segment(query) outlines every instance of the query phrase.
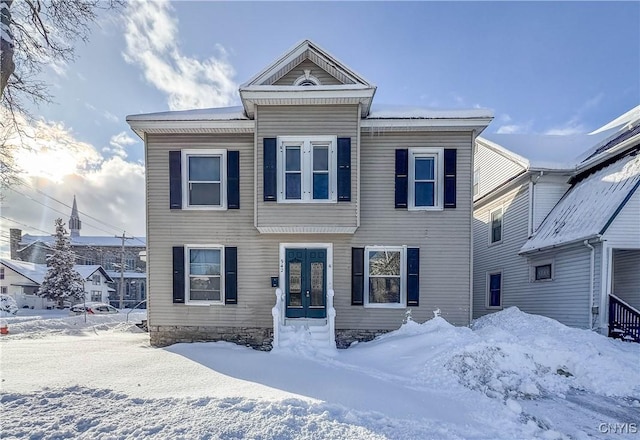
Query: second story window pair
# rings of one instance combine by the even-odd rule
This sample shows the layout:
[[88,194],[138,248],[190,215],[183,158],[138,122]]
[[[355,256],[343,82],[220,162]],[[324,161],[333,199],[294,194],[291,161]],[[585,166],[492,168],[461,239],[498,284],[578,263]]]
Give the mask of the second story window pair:
[[336,137],[332,136],[312,137],[297,137],[283,136],[278,139],[278,167],[281,171],[278,175],[278,202],[336,202],[336,164],[337,160],[336,147]]

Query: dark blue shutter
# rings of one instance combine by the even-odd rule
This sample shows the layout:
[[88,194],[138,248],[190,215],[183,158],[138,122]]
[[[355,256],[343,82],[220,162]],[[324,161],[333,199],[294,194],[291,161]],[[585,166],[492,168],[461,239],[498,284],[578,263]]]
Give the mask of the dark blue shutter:
[[185,303],[185,270],[184,257],[185,251],[183,246],[177,246],[173,248],[173,303]]
[[224,263],[225,269],[225,304],[237,304],[237,247],[225,247]]
[[457,149],[444,149],[444,208],[456,208],[456,153]]
[[352,305],[363,305],[364,285],[364,248],[352,248]]
[[240,171],[239,160],[239,151],[227,151],[227,205],[228,209],[240,209],[240,198],[239,175]]
[[351,138],[337,138],[337,201],[351,201]]
[[263,201],[277,201],[277,138],[263,138]]
[[408,149],[396,149],[395,154],[395,208],[407,208],[408,174]]
[[170,209],[182,209],[182,180],[181,173],[182,169],[181,162],[181,151],[169,151],[169,168],[170,190]]
[[419,248],[407,248],[407,306],[419,306],[419,269],[420,265],[419,258]]

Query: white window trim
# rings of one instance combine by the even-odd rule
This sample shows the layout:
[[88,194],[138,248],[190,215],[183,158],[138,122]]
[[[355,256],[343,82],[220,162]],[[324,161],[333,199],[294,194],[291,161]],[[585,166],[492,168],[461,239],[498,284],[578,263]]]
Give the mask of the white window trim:
[[[488,242],[489,246],[497,245],[502,243],[504,239],[504,223],[505,225],[504,216],[504,210],[502,205],[489,211],[488,226]],[[501,233],[500,240],[496,241],[492,241],[493,235],[493,229],[492,225],[493,221],[492,218],[492,214],[499,211],[500,211],[502,216],[501,217]]]
[[[182,209],[187,210],[227,210],[227,149],[181,149],[182,157],[181,162],[182,168],[181,172],[182,198]],[[221,165],[220,206],[206,205],[189,205],[188,165],[188,158],[191,156],[221,156],[220,167]]]
[[[408,210],[415,211],[438,211],[443,210],[444,190],[444,165],[443,161],[444,155],[444,148],[409,148],[408,193]],[[434,206],[415,206],[415,161],[416,157],[435,157],[434,171],[435,177],[434,200]]]
[[320,80],[315,76],[311,74],[309,70],[305,70],[305,73],[296,79],[293,84],[294,86],[298,86],[305,82],[310,82],[317,86],[321,84]]
[[[279,136],[278,140],[277,169],[277,183],[278,203],[295,203],[316,204],[337,203],[337,136]],[[313,155],[312,150],[314,144],[328,144],[329,148],[329,198],[325,200],[319,199],[313,199]],[[285,155],[287,146],[301,146],[301,199],[286,199],[285,194],[285,168],[286,160]]]
[[[486,293],[485,308],[493,310],[498,310],[503,309],[503,303],[504,291],[503,287],[504,283],[504,275],[502,270],[493,270],[495,271],[490,271],[486,273]],[[491,306],[490,303],[491,297],[490,284],[490,280],[492,275],[496,275],[500,273],[500,302],[499,306]]]
[[[225,304],[225,254],[223,245],[215,244],[189,244],[184,246],[185,258],[184,257],[185,271],[185,305],[198,306],[217,306]],[[190,300],[190,249],[220,250],[220,301],[212,301]]]
[[[530,283],[540,283],[551,282],[555,280],[555,264],[553,259],[544,260],[532,261],[530,264]],[[536,279],[536,267],[543,266],[546,265],[551,265],[551,277],[548,279],[542,279],[540,280]]]
[[[407,246],[366,246],[364,252],[365,256],[364,261],[364,273],[365,271],[363,299],[364,299],[363,306],[367,308],[401,309],[406,308],[407,300],[406,257],[406,252]],[[391,251],[395,252],[400,251],[400,258],[401,262],[400,267],[400,303],[369,303],[369,251]]]

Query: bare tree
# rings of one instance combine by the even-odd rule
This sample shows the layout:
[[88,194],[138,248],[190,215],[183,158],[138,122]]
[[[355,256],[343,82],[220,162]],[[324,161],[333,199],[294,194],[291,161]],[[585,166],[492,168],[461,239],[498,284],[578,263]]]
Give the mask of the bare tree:
[[[8,125],[12,125],[12,130],[20,139],[25,135],[21,122],[25,117],[28,122],[31,115],[27,108],[26,103],[38,104],[52,102],[52,97],[47,83],[41,79],[40,74],[45,66],[62,67],[75,59],[75,45],[78,41],[87,42],[92,24],[96,21],[99,10],[117,8],[123,5],[123,0],[0,0],[0,128],[6,130]],[[15,180],[16,169],[13,165],[12,154],[16,147],[15,142],[10,145],[3,141],[1,145],[0,163],[1,183],[6,184]]]

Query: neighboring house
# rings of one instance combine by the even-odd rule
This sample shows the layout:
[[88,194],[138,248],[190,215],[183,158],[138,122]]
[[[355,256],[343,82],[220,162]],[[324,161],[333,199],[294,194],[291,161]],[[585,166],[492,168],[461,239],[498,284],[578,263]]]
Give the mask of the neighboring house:
[[471,317],[471,286],[472,150],[475,136],[489,124],[493,115],[485,110],[432,111],[416,109],[371,109],[376,87],[312,42],[303,41],[239,88],[242,107],[179,111],[128,116],[127,121],[145,143],[147,218],[149,317],[151,344],[163,345],[190,340],[229,340],[264,348],[284,346],[302,337],[317,339],[320,345],[342,347],[399,327],[409,309],[414,320],[425,321],[436,308],[455,325],[468,325]]
[[484,135],[476,140],[474,219],[474,318],[510,306],[517,306],[527,312],[548,316],[570,326],[593,329],[607,334],[620,325],[620,309],[625,308],[629,325],[637,326],[633,337],[640,340],[640,221],[640,153],[640,105],[591,134],[570,136]]
[[[124,279],[123,300],[123,307],[133,307],[142,301],[146,299],[146,273],[126,271],[122,274]],[[116,307],[120,307],[120,293],[119,288],[121,277],[120,271],[107,271],[110,277],[114,280],[115,286],[110,293],[109,298],[110,304]],[[140,308],[146,308],[146,305],[142,304],[137,307]]]
[[[74,196],[71,214],[68,224],[70,235],[70,245],[76,256],[76,263],[80,265],[99,265],[109,271],[119,271],[121,259],[124,263],[125,280],[146,278],[146,262],[142,255],[146,250],[146,242],[144,237],[134,237],[124,240],[124,254],[123,250],[123,241],[121,237],[113,236],[81,236],[80,232],[82,225],[79,215],[75,196]],[[52,252],[55,241],[55,236],[37,236],[28,234],[22,235],[21,229],[10,229],[10,239],[11,259],[40,264],[46,264],[46,256]],[[112,295],[112,299],[119,300],[119,288],[120,278],[119,274],[114,278],[116,295]],[[130,301],[126,300],[124,305],[134,305],[139,295],[134,295]],[[143,282],[137,286],[145,286]],[[124,282],[131,286],[130,282]]]
[[[56,302],[41,297],[37,295],[38,290],[43,281],[48,269],[46,265],[6,259],[0,259],[0,291],[11,296],[16,300],[19,308],[41,309],[52,308],[56,306]],[[84,278],[85,301],[107,302],[110,288],[108,284],[114,282],[100,265],[75,265],[74,269]],[[81,302],[82,298],[74,301]]]

